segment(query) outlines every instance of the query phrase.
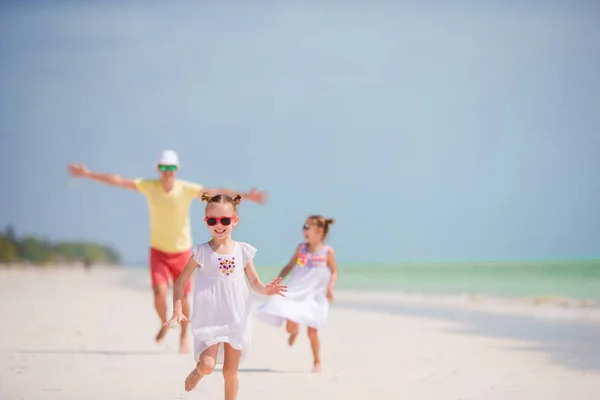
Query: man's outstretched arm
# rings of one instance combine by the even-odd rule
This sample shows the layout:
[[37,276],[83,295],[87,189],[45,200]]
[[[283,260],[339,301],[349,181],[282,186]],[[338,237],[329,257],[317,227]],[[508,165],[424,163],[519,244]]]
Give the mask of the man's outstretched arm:
[[126,178],[115,174],[103,173],[99,173],[93,172],[89,170],[82,164],[77,165],[73,164],[68,166],[69,173],[74,177],[87,178],[109,185],[118,187],[137,191],[138,187],[133,179]]

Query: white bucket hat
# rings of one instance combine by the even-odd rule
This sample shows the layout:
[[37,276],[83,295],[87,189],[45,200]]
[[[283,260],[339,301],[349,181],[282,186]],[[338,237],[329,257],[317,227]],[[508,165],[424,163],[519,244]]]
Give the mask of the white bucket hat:
[[173,150],[164,150],[161,154],[161,155],[158,162],[156,162],[155,166],[162,165],[174,165],[178,167],[179,168],[180,167],[179,160],[177,153]]

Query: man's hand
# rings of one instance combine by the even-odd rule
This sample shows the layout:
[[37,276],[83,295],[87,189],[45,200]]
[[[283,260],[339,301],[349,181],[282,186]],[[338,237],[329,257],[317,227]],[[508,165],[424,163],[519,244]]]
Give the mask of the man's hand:
[[84,165],[80,163],[81,164],[72,164],[68,166],[69,173],[73,176],[76,177],[85,177],[89,176],[90,172]]
[[266,204],[267,200],[268,200],[268,196],[267,192],[261,191],[257,191],[255,187],[248,192],[243,194],[241,198],[245,199],[262,204]]

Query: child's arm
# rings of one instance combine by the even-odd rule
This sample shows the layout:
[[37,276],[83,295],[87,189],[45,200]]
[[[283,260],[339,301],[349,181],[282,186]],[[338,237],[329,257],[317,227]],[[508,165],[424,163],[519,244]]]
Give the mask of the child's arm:
[[252,259],[250,259],[247,264],[245,270],[246,275],[248,279],[250,286],[254,291],[260,294],[269,296],[270,295],[278,294],[284,296],[283,292],[287,290],[286,286],[279,285],[282,278],[279,277],[274,279],[270,284],[266,285],[261,281],[258,275],[256,270]]
[[290,273],[295,266],[298,258],[298,253],[301,247],[299,244],[294,253],[294,254],[288,263],[282,270],[279,275],[280,278],[283,279]]
[[184,322],[190,322],[183,313],[181,300],[182,301],[185,285],[193,273],[196,267],[199,265],[193,257],[190,258],[184,269],[177,279],[174,285],[173,290],[173,315],[171,319],[164,324],[165,326],[177,322],[177,323]]
[[333,291],[338,275],[337,260],[333,248],[330,248],[327,255],[327,264],[330,269],[331,273],[331,277],[329,285],[327,291],[327,297],[329,301],[333,301]]

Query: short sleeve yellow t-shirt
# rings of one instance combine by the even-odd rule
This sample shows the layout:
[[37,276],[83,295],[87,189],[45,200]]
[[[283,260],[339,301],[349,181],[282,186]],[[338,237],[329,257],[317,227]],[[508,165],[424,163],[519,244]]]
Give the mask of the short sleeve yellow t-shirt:
[[183,180],[175,180],[174,186],[170,192],[165,192],[159,180],[149,180],[141,178],[134,180],[138,191],[145,195],[148,203],[150,216],[150,243],[151,247],[163,252],[172,253],[182,252],[191,249],[192,245],[190,221],[190,209],[192,201],[202,190],[203,186]]

